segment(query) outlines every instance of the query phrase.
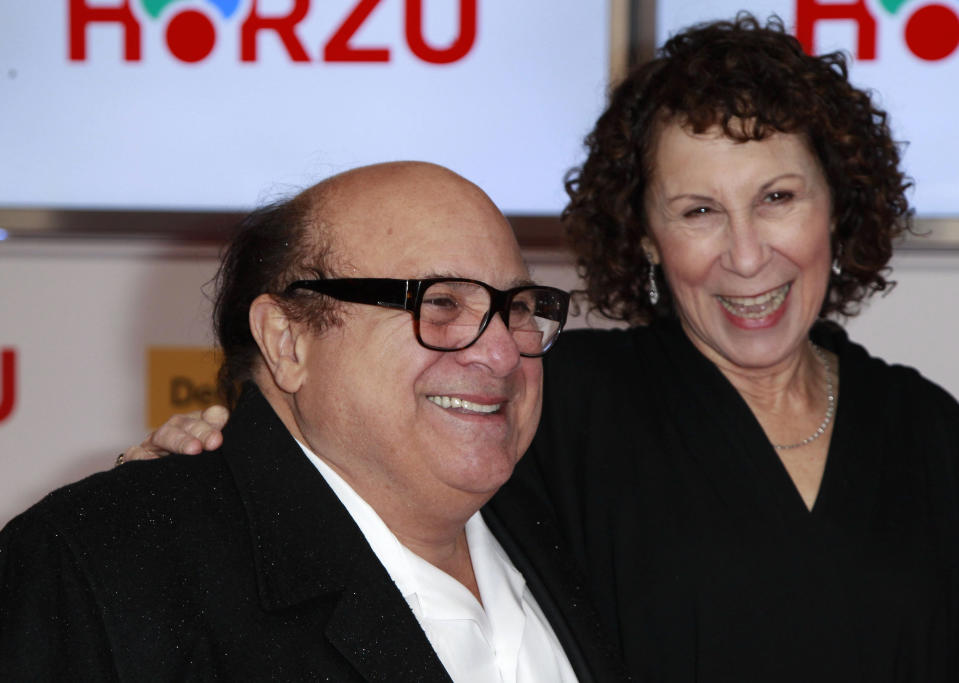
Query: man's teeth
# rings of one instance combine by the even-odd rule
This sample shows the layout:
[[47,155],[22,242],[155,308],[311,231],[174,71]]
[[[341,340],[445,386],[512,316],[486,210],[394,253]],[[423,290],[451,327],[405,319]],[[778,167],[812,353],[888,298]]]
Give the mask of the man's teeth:
[[443,408],[453,408],[482,413],[492,413],[497,411],[501,406],[501,404],[482,404],[455,397],[443,396],[427,396],[428,400]]
[[732,314],[742,318],[755,319],[766,317],[779,308],[785,299],[791,287],[791,282],[776,289],[754,297],[717,297],[722,306]]

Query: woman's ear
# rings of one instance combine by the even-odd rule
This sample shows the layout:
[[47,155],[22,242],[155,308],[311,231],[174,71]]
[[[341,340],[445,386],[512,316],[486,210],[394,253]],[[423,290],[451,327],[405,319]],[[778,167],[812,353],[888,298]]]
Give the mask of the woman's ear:
[[261,294],[251,304],[249,312],[249,321],[251,332],[260,350],[264,365],[278,388],[287,393],[296,393],[301,386],[306,375],[306,369],[303,360],[303,354],[298,352],[298,343],[303,326],[290,319],[281,304],[271,294]]
[[646,235],[641,238],[641,246],[645,254],[648,261],[653,265],[657,265],[661,262],[659,250],[653,239]]

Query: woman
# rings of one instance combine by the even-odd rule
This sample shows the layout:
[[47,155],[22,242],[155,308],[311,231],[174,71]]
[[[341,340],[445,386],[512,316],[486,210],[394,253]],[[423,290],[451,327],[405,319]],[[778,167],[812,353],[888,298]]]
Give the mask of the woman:
[[[914,371],[872,358],[825,316],[850,316],[868,296],[884,289],[893,240],[907,228],[906,182],[883,113],[849,83],[842,56],[809,57],[775,19],[763,28],[748,14],[734,20],[697,26],[675,36],[621,84],[588,140],[589,157],[566,183],[571,200],[563,216],[593,308],[635,326],[625,331],[569,331],[546,360],[544,416],[533,447],[516,472],[531,492],[549,499],[589,576],[596,604],[636,675],[650,681],[959,681],[959,404]],[[190,426],[205,437],[207,426]]]

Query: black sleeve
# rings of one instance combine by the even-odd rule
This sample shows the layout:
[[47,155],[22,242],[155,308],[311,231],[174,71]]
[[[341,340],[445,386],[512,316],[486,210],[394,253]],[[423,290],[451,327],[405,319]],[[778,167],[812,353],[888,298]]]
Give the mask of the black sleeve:
[[101,613],[89,581],[84,575],[76,556],[60,533],[50,528],[34,515],[26,514],[11,521],[0,533],[0,681],[113,681],[118,679]]

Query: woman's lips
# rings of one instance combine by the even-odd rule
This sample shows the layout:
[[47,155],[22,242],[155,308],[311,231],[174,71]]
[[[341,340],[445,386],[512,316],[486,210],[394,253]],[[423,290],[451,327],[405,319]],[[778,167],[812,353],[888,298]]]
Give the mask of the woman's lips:
[[738,326],[746,328],[766,327],[775,324],[781,317],[785,310],[785,303],[791,288],[791,283],[787,283],[779,287],[755,296],[744,297],[722,296],[716,297],[729,319]]

